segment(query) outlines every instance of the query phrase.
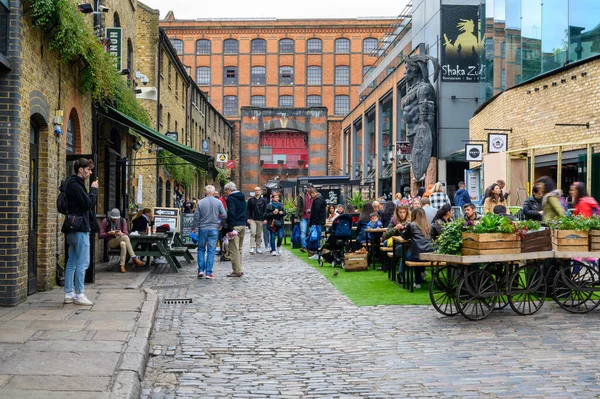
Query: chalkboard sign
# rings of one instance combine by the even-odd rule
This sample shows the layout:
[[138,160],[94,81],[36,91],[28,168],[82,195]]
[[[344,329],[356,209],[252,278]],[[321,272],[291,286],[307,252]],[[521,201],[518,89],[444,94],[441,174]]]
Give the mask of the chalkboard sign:
[[192,243],[192,238],[191,240],[190,234],[193,228],[194,214],[186,214],[182,213],[181,216],[181,237],[184,243]]
[[324,190],[321,190],[321,194],[322,194],[325,200],[328,205],[335,205],[340,204],[341,190],[339,189],[328,189]]

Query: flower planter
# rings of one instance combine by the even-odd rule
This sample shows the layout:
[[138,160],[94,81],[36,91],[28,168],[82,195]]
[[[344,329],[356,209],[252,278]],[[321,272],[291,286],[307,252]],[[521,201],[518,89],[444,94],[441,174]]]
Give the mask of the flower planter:
[[551,230],[549,229],[542,229],[540,230],[528,232],[521,236],[520,245],[521,243],[521,253],[551,251],[552,247]]
[[520,238],[514,234],[492,233],[478,234],[466,232],[462,234],[463,243],[462,252],[462,256],[477,255],[515,254],[521,252]]
[[590,230],[589,235],[590,251],[600,251],[600,230]]
[[571,230],[558,230],[552,229],[552,246],[554,251],[569,252],[587,252],[589,249],[589,233],[585,231]]

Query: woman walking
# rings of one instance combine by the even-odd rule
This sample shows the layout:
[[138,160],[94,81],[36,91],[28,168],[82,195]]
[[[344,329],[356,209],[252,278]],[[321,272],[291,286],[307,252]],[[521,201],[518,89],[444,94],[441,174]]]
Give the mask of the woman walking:
[[265,213],[265,221],[271,234],[270,235],[271,252],[272,256],[276,256],[282,253],[281,248],[284,233],[283,229],[285,212],[283,205],[279,201],[279,194],[274,192],[271,196],[271,202],[266,206]]

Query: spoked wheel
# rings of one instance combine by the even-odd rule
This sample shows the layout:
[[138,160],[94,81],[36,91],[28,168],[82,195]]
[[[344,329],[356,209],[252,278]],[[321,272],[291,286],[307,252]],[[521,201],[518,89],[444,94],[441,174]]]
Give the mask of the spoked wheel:
[[546,297],[546,281],[542,271],[536,264],[529,264],[520,267],[510,276],[508,290],[508,294],[509,303],[514,312],[520,315],[530,315],[536,313],[544,304]]
[[499,310],[504,308],[509,305],[508,296],[506,293],[507,287],[508,276],[511,265],[504,263],[496,262],[494,263],[490,263],[485,265],[484,270],[488,271],[493,275],[496,280],[498,290],[501,294],[496,297],[496,302],[493,310]]
[[429,289],[429,294],[432,304],[437,311],[442,314],[448,316],[453,316],[458,314],[459,312],[456,302],[456,292],[459,282],[459,275],[460,271],[455,266],[445,266],[435,270],[433,273]]
[[475,270],[468,273],[466,277],[458,284],[456,296],[457,298],[457,306],[460,313],[466,318],[470,320],[481,320],[489,315],[495,307],[496,297],[498,294],[497,286],[494,278],[491,273],[485,270]]
[[554,278],[553,300],[564,309],[572,313],[586,313],[596,308],[600,305],[600,292],[596,290],[600,289],[600,274],[596,267],[579,261],[573,261],[571,266],[561,269]]

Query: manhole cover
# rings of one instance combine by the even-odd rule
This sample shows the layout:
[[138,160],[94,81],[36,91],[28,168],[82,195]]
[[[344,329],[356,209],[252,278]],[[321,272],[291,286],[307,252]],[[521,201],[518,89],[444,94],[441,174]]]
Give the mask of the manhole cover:
[[167,298],[163,299],[163,304],[171,305],[174,304],[190,304],[193,302],[192,298]]

